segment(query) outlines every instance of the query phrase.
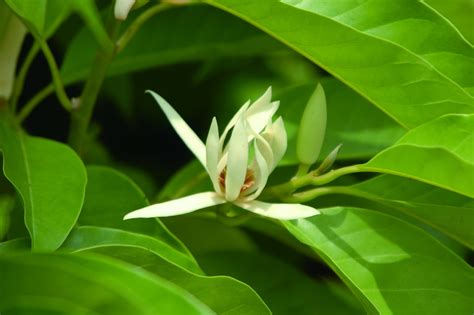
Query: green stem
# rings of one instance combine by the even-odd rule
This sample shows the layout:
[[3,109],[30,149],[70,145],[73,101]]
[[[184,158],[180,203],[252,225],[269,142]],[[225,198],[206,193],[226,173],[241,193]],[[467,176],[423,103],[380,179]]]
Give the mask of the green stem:
[[118,54],[128,43],[135,34],[141,27],[146,21],[158,13],[171,7],[171,5],[165,3],[161,3],[152,7],[144,12],[134,20],[117,42],[116,49]]
[[54,85],[58,99],[61,104],[66,110],[70,111],[73,107],[71,102],[68,97],[66,93],[60,76],[59,69],[52,53],[48,45],[44,40],[40,39],[36,39],[40,46],[46,59],[50,69]]
[[310,167],[310,165],[306,164],[299,164],[297,171],[294,177],[295,179],[298,178],[305,176],[308,172]]
[[[71,120],[69,132],[69,137],[68,141],[72,148],[81,155],[84,151],[84,146],[85,138],[99,92],[106,75],[108,67],[116,53],[116,49],[114,46],[112,49],[106,50],[103,48],[98,51],[95,58],[87,81],[83,91],[79,99],[78,105],[71,112]],[[108,29],[110,38],[114,38],[118,30],[119,22],[117,22],[112,14],[110,14],[108,22]]]
[[50,94],[54,91],[54,84],[50,84],[41,90],[32,98],[29,101],[26,105],[22,107],[18,115],[17,116],[17,120],[20,124],[36,107],[36,106]]
[[293,192],[298,189],[309,185],[318,186],[326,184],[331,182],[340,177],[344,175],[366,171],[359,165],[350,165],[352,166],[343,167],[329,172],[319,176],[315,176],[315,172],[311,172],[304,176],[300,177],[294,178],[288,182],[278,185],[270,187],[264,191],[264,198],[275,197],[280,198]]
[[345,186],[331,186],[327,187],[320,187],[297,193],[294,194],[288,197],[283,198],[284,202],[303,203],[312,200],[325,195],[332,194],[344,194],[371,200],[378,200],[377,196],[370,193],[363,192],[353,188]]
[[17,108],[18,101],[23,89],[25,80],[29,69],[33,61],[37,55],[40,49],[40,45],[35,41],[29,51],[20,69],[17,77],[15,81],[11,97],[9,102],[10,104],[12,113],[16,112],[16,106]]

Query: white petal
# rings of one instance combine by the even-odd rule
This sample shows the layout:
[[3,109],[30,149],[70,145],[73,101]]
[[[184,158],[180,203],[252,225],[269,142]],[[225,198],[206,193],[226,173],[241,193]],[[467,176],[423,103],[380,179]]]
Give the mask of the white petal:
[[[276,167],[278,163],[282,158],[286,151],[287,147],[287,136],[283,120],[280,116],[271,126],[269,131],[270,131],[272,135],[271,137],[271,141],[269,141],[273,154],[273,164],[271,167],[270,172]],[[265,134],[261,135],[265,138]]]
[[195,211],[204,208],[224,203],[226,202],[224,198],[214,192],[204,192],[173,200],[162,203],[152,205],[129,213],[124,217],[125,220],[129,219],[138,218],[165,217],[179,215]]
[[[245,200],[251,200],[256,199],[260,195],[264,188],[267,182],[270,170],[268,162],[265,158],[263,154],[261,149],[262,145],[258,145],[257,141],[254,143],[256,167],[257,165],[255,184],[256,189],[250,194],[245,197]],[[263,144],[264,150],[269,150],[269,148],[266,148]]]
[[233,201],[238,197],[246,176],[248,160],[248,147],[246,127],[242,115],[234,127],[229,143],[229,149],[228,153],[226,175],[225,179],[226,197],[227,201]]
[[167,117],[169,121],[177,133],[186,145],[201,163],[206,168],[206,149],[204,143],[200,139],[182,118],[172,107],[169,103],[156,93],[150,90],[145,91],[151,94],[155,99]]
[[277,110],[279,106],[279,101],[271,102],[259,104],[259,106],[250,106],[246,113],[246,117],[248,122],[249,127],[256,133],[260,133],[268,123]]
[[299,204],[281,204],[267,203],[255,200],[244,202],[233,202],[238,206],[244,209],[260,215],[277,219],[282,220],[291,220],[300,218],[304,218],[320,214],[319,211],[311,207]]
[[248,108],[250,104],[250,101],[247,101],[234,115],[226,126],[221,136],[220,141],[220,146],[223,147],[224,143],[228,133],[232,127],[234,127],[238,120]]
[[219,174],[218,174],[219,150],[220,152],[219,143],[219,138],[218,125],[215,116],[212,121],[210,129],[207,137],[206,144],[206,168],[213,184],[214,188],[216,192],[222,192],[220,187],[218,178]]
[[125,20],[127,17],[129,12],[133,6],[136,0],[116,0],[114,10],[114,14],[116,19],[121,20]]

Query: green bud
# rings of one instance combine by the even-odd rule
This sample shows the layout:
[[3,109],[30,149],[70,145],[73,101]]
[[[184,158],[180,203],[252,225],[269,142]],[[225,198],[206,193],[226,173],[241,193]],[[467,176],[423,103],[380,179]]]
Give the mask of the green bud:
[[12,91],[17,60],[23,41],[24,37],[26,34],[26,28],[22,23],[6,6],[3,2],[0,2],[0,99],[8,99]]
[[320,175],[325,173],[329,171],[333,165],[337,158],[338,153],[342,145],[342,143],[334,148],[324,160],[316,171],[317,174]]
[[318,159],[324,139],[325,135],[327,117],[326,106],[326,100],[324,91],[321,85],[319,83],[314,92],[309,99],[301,119],[300,125],[297,138],[296,149],[297,157],[302,164],[311,165]]

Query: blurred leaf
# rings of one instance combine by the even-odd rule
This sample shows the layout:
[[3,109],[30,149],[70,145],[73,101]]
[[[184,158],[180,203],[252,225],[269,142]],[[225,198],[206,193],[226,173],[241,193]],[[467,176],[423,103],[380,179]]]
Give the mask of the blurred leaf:
[[84,255],[52,255],[25,254],[19,255],[0,256],[0,289],[2,293],[0,297],[0,311],[8,312],[36,314],[37,311],[67,314],[152,314],[213,314],[208,308],[189,293],[166,281],[150,273],[140,270],[114,260]]
[[474,115],[446,115],[412,130],[402,137],[396,144],[381,152],[360,168],[364,170],[386,173],[412,178],[474,198],[474,138],[473,134],[474,126]]
[[30,30],[40,37],[45,39],[51,36],[59,26],[64,19],[70,14],[70,5],[68,1],[56,0],[44,0],[39,2],[27,0],[5,0],[9,7],[23,20]]
[[466,38],[466,39],[472,43],[474,43],[474,28],[472,22],[472,17],[474,13],[474,1],[470,0],[452,0],[448,1],[442,0],[424,0],[425,4],[426,3],[437,11],[455,25],[458,29]]
[[199,255],[198,259],[206,272],[213,275],[227,274],[241,280],[251,285],[262,297],[275,315],[293,314],[304,315],[329,314],[333,315],[342,314],[364,314],[363,309],[349,292],[344,292],[347,299],[353,303],[348,303],[335,294],[326,283],[326,280],[316,279],[310,277],[291,265],[261,253],[224,250]]
[[0,194],[0,240],[3,240],[5,236],[8,231],[10,223],[10,212],[12,211],[14,204],[14,198],[11,196],[4,194]]
[[466,71],[466,69],[474,70],[474,56],[472,48],[459,34],[454,27],[434,11],[420,1],[403,0],[393,1],[366,1],[351,0],[325,3],[321,1],[304,2],[299,0],[282,0],[286,3],[307,11],[312,12],[353,28],[375,38],[388,41],[404,48],[428,64],[433,66],[438,72],[448,79],[453,81],[461,87],[468,93],[474,94],[474,78],[471,71]]
[[394,314],[470,314],[474,309],[474,300],[471,293],[474,283],[474,278],[471,267],[433,238],[418,228],[393,217],[368,210],[341,207],[322,210],[323,215],[283,223],[300,241],[310,246],[325,259],[330,266],[364,303],[369,313]]
[[175,264],[187,270],[198,274],[202,273],[195,260],[172,247],[168,244],[157,238],[137,233],[121,230],[101,227],[87,226],[83,226],[73,230],[70,235],[61,248],[65,250],[71,251],[93,249],[99,247],[110,247],[119,246],[140,248],[148,251],[171,263]]
[[86,225],[106,227],[145,234],[156,238],[182,253],[188,255],[192,260],[192,257],[189,252],[179,240],[169,232],[159,219],[137,219],[124,221],[123,218],[125,214],[134,210],[147,206],[148,202],[144,194],[135,183],[132,182],[129,178],[117,171],[110,168],[99,166],[88,166],[87,170],[89,178],[82,212],[78,222],[81,225]]
[[[420,55],[414,53],[399,43],[394,43],[368,33],[361,32],[334,19],[295,8],[275,0],[266,0],[243,3],[237,0],[206,0],[206,2],[233,14],[260,28],[308,58],[344,82],[396,120],[402,125],[411,128],[447,113],[474,113],[474,99],[462,88],[437,70]],[[441,34],[446,41],[458,43],[461,39],[457,33],[450,30],[448,25],[443,25],[443,31],[447,26],[449,31],[445,31]],[[416,40],[418,32],[402,32],[410,40]],[[335,8],[339,2],[325,2],[329,8]],[[413,14],[425,14],[428,10],[420,9]],[[466,50],[463,45],[462,55],[473,53]],[[456,76],[466,69],[456,69]],[[443,59],[440,64],[447,66]]]
[[154,273],[183,288],[199,299],[212,309],[217,314],[228,314],[230,315],[247,314],[251,315],[270,314],[266,306],[257,294],[247,285],[239,281],[229,277],[224,276],[218,277],[209,277],[193,273],[159,258],[146,247],[136,246],[130,243],[126,244],[119,241],[114,245],[112,241],[109,245],[97,243],[96,246],[91,246],[91,244],[85,244],[84,248],[80,243],[76,243],[75,251],[93,251],[119,259],[136,265]]
[[[343,145],[338,155],[338,159],[368,159],[397,141],[404,132],[403,128],[398,125],[382,112],[372,106],[367,101],[333,78],[327,78],[320,81],[324,88],[327,100],[327,128],[322,151],[321,158],[329,154],[341,142]],[[305,105],[316,85],[308,84],[288,88],[275,96],[281,103],[279,113],[284,119],[289,141],[287,151],[281,164],[285,165],[298,163],[296,156],[296,136],[299,124]]]
[[52,251],[59,247],[75,224],[80,212],[83,202],[87,176],[82,162],[72,149],[65,145],[51,140],[29,136],[9,124],[4,116],[0,116],[0,149],[3,153],[4,162],[3,167],[4,174],[15,187],[22,198],[24,207],[25,223],[32,240],[32,249],[38,251]]
[[9,241],[0,242],[0,254],[3,254],[9,252],[21,251],[25,251],[30,250],[31,246],[31,241],[27,238],[14,238],[16,239],[7,240]]
[[[147,21],[122,52],[120,52],[109,67],[109,76],[147,69],[158,66],[192,61],[211,60],[224,57],[235,58],[272,53],[285,48],[270,37],[258,32],[254,28],[223,12],[209,7],[201,6],[191,6],[165,11]],[[61,76],[65,82],[70,83],[84,79],[89,72],[94,57],[95,45],[86,31],[82,30],[68,48],[61,70]],[[133,14],[126,21],[133,21]]]
[[367,197],[381,203],[386,206],[391,207],[417,218],[422,221],[431,225],[474,250],[474,231],[472,224],[474,221],[474,203],[473,199],[433,186],[405,178],[388,175],[382,175],[353,186],[349,190],[356,195],[362,195],[368,193]]

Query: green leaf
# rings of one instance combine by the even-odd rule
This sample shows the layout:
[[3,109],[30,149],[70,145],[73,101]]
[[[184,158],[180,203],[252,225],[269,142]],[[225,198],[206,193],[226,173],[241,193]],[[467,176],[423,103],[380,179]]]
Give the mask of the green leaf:
[[25,215],[25,223],[32,240],[32,249],[38,251],[52,251],[59,247],[75,224],[80,212],[83,202],[87,176],[82,162],[72,149],[61,143],[41,138],[29,136],[9,124],[4,116],[0,116],[0,149],[3,153],[3,170],[5,175],[22,197]]
[[414,217],[442,231],[472,249],[474,249],[474,230],[471,223],[474,222],[474,203],[473,199],[433,186],[405,178],[388,175],[381,175],[367,181],[354,185],[350,188],[349,193],[377,201],[386,207],[390,207]]
[[61,23],[70,13],[70,5],[68,1],[54,0],[44,0],[39,2],[26,0],[4,0],[8,5],[25,23],[28,27],[35,35],[45,39],[51,36]]
[[121,230],[101,227],[87,226],[82,226],[73,230],[70,235],[61,248],[68,251],[93,249],[99,247],[110,247],[119,246],[140,248],[156,255],[169,262],[195,273],[201,274],[202,272],[194,259],[170,246],[170,245],[159,239],[147,235]]
[[[295,8],[275,0],[266,0],[247,2],[236,0],[207,0],[205,2],[238,16],[273,36],[320,66],[355,90],[404,126],[411,128],[447,113],[474,113],[474,99],[462,88],[450,79],[443,75],[425,60],[405,47],[373,35],[361,32],[334,19]],[[403,35],[415,40],[419,32],[405,32]],[[457,40],[452,37],[459,34],[452,32],[442,34],[451,41]],[[329,8],[337,6],[336,2],[327,2]],[[460,68],[456,74],[465,70]]]
[[379,39],[388,41],[405,49],[427,64],[432,66],[442,75],[457,84],[468,93],[474,94],[474,77],[468,69],[474,70],[474,58],[472,46],[462,38],[454,27],[445,19],[423,3],[409,0],[389,1],[360,1],[354,0],[333,2],[331,5],[318,1],[283,0],[283,2],[304,10],[329,18],[334,21],[353,28],[365,34]]
[[474,136],[472,132],[474,128],[474,115],[446,115],[416,128],[407,133],[393,146],[383,151],[361,167],[362,170],[373,171],[408,177],[418,180],[474,198],[474,149]]
[[47,313],[73,314],[213,314],[207,307],[186,291],[152,274],[113,260],[89,255],[74,255],[56,254],[52,255],[25,254],[17,255],[0,256],[0,292],[0,311],[5,312],[35,314],[39,311]]
[[147,206],[148,202],[144,194],[135,183],[131,181],[128,177],[117,171],[107,167],[97,166],[88,166],[87,171],[89,180],[87,186],[83,209],[78,221],[79,225],[87,225],[114,228],[148,235],[156,238],[182,253],[187,255],[192,258],[189,252],[179,240],[169,232],[159,219],[140,219],[123,221],[123,217],[129,212]]
[[[405,133],[404,129],[383,113],[361,97],[335,79],[330,78],[319,81],[324,87],[327,100],[327,128],[322,151],[320,156],[324,157],[339,144],[344,144],[338,154],[338,159],[368,159],[394,143]],[[299,124],[305,105],[315,88],[315,84],[307,84],[286,89],[274,97],[281,102],[279,111],[285,122],[289,141],[287,151],[281,164],[285,165],[298,163],[296,156],[296,136]]]
[[[284,47],[268,36],[255,31],[255,29],[233,17],[213,8],[202,6],[191,6],[165,11],[147,21],[136,34],[124,50],[120,52],[110,65],[108,75],[114,75],[147,69],[153,67],[184,62],[207,60],[226,57],[231,58],[239,58],[261,54],[267,54],[274,53]],[[69,46],[61,70],[61,74],[64,81],[70,83],[83,79],[88,74],[94,58],[95,44],[86,31],[82,30]],[[128,18],[126,23],[133,20],[133,12]]]
[[322,215],[310,218],[283,222],[287,229],[302,242],[310,246],[323,257],[332,268],[364,303],[369,313],[392,314],[470,314],[474,309],[474,300],[471,293],[474,285],[474,276],[471,267],[433,238],[418,228],[396,218],[376,212],[354,208],[331,208],[322,210]]
[[93,235],[84,235],[84,237],[80,237],[67,249],[77,251],[93,251],[119,259],[136,265],[154,273],[185,289],[203,302],[213,310],[217,314],[227,314],[231,315],[246,314],[270,314],[266,306],[257,294],[247,285],[239,281],[229,277],[224,276],[216,277],[209,277],[193,273],[165,260],[160,258],[155,251],[157,247],[151,248],[147,248],[142,238],[135,235],[129,235],[125,243],[123,237],[119,237],[118,232],[114,235],[109,233],[108,238],[108,243],[101,240],[96,240]]
[[343,291],[344,299],[335,293],[325,280],[315,279],[305,274],[293,266],[270,256],[260,253],[224,250],[206,253],[199,255],[198,259],[206,272],[213,275],[224,274],[232,276],[249,284],[261,295],[275,315],[294,314],[302,315],[319,314],[329,314],[333,315],[342,314],[363,314],[361,306],[347,290]]

